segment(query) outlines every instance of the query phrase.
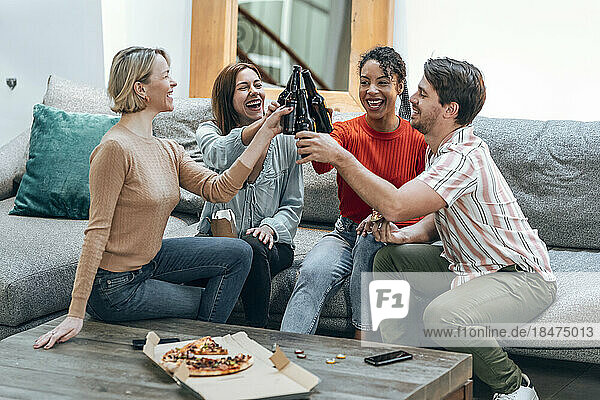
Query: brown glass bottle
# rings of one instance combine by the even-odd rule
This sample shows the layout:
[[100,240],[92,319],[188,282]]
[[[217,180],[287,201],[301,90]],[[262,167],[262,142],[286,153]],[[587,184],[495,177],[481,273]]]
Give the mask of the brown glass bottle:
[[307,93],[305,89],[300,89],[298,92],[298,104],[296,116],[296,123],[295,130],[296,132],[303,131],[315,131],[315,120],[311,117],[309,107]]
[[327,110],[324,97],[317,92],[315,83],[309,70],[303,70],[301,74],[303,79],[304,85],[306,89],[310,111],[310,113],[315,122],[317,132],[330,133],[333,129],[329,112]]
[[302,67],[298,65],[294,65],[293,68],[292,72],[284,89],[280,94],[278,97],[277,102],[278,102],[280,106],[284,105],[287,97],[290,92],[293,78],[296,75],[300,75],[301,73]]
[[282,133],[288,135],[295,135],[296,118],[298,105],[297,96],[297,91],[288,93],[288,95],[284,103],[286,107],[291,107],[292,111],[288,114],[282,116],[281,119]]
[[295,65],[290,79],[288,92],[285,98],[284,105],[287,107],[292,107],[293,109],[289,114],[282,116],[281,123],[283,130],[283,134],[294,135],[296,131],[295,129],[298,112],[297,108],[298,104],[298,95],[301,83],[301,67]]

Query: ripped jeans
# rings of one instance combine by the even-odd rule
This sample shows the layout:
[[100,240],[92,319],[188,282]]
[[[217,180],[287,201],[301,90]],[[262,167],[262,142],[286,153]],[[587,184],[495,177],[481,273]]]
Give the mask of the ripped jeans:
[[322,237],[306,256],[299,270],[299,276],[283,317],[281,331],[309,334],[315,334],[323,305],[337,293],[346,277],[350,276],[350,295],[352,311],[352,322],[356,329],[366,330],[371,328],[370,314],[365,315],[365,311],[369,309],[366,303],[364,309],[361,314],[361,272],[372,272],[374,255],[385,245],[376,241],[371,234],[357,237],[356,230],[357,224],[345,217],[340,217],[336,222],[334,230]]

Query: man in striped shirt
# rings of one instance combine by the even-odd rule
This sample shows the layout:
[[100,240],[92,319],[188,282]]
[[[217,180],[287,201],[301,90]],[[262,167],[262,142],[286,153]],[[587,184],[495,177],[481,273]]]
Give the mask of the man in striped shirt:
[[[545,244],[529,225],[508,185],[492,159],[486,144],[474,134],[471,123],[485,102],[485,88],[481,72],[470,63],[444,58],[427,60],[418,90],[410,99],[413,109],[411,125],[422,133],[428,145],[426,170],[418,176],[397,189],[362,167],[350,154],[326,137],[304,132],[297,134],[299,154],[309,154],[299,162],[317,161],[329,162],[364,201],[385,216],[385,221],[374,226],[365,220],[360,227],[364,232],[372,231],[376,239],[395,246],[387,246],[378,253],[374,262],[374,269],[390,279],[404,278],[412,273],[436,273],[437,279],[408,279],[411,286],[409,320],[416,321],[424,328],[449,328],[454,330],[469,326],[487,326],[494,323],[520,323],[532,320],[554,301],[556,286]],[[493,337],[452,339],[434,338],[438,344],[453,350],[473,354],[473,372],[497,393],[493,399],[538,399],[533,386]],[[384,320],[380,325],[383,339],[388,342],[405,343],[416,326],[407,320]],[[386,221],[400,221],[425,215],[416,225],[400,228]],[[444,247],[427,244],[440,238]]]

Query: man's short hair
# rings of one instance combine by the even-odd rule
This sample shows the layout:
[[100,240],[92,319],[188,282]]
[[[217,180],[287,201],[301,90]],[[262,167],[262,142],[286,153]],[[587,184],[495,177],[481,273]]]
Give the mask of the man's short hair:
[[145,100],[135,93],[134,86],[135,82],[148,83],[152,71],[152,67],[157,55],[162,55],[170,66],[170,58],[164,49],[133,46],[120,51],[114,56],[111,67],[110,72],[107,92],[115,104],[111,108],[114,112],[123,114],[137,112],[145,109],[146,105]]
[[455,102],[459,104],[459,111],[456,120],[459,125],[467,125],[471,123],[483,106],[486,96],[486,90],[482,75],[479,69],[465,61],[459,61],[448,58],[439,58],[435,59],[429,59],[424,66],[424,76],[437,92],[441,105],[449,104],[451,102]]

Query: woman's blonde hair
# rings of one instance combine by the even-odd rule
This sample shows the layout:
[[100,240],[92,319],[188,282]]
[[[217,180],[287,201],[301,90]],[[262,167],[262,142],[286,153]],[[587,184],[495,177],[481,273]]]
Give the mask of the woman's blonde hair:
[[170,66],[170,58],[164,49],[158,48],[149,48],[133,46],[120,51],[114,56],[111,67],[107,91],[115,104],[110,108],[115,112],[124,114],[137,112],[145,109],[146,105],[143,98],[136,93],[134,89],[135,82],[148,83],[152,71],[152,67],[157,55],[162,55]]

